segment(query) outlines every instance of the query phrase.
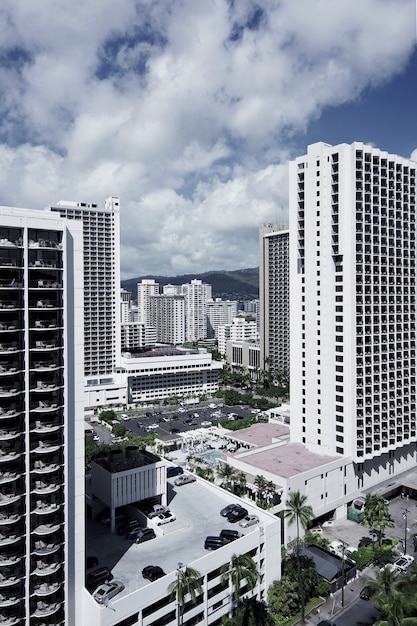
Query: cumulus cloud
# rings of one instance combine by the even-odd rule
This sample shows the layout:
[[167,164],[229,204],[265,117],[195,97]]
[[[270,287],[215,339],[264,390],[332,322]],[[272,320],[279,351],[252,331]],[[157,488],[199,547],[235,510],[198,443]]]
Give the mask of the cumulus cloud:
[[31,207],[44,206],[61,198],[100,202],[110,194],[121,197],[122,276],[126,277],[152,273],[165,274],[255,266],[258,262],[258,224],[267,221],[287,222],[287,160],[295,156],[290,138],[301,132],[330,105],[336,106],[359,98],[364,89],[381,84],[404,68],[414,44],[414,4],[412,0],[371,0],[353,5],[351,0],[265,0],[257,6],[250,0],[209,0],[121,0],[117,5],[109,0],[74,0],[70,5],[44,0],[41,12],[35,4],[4,0],[0,9],[3,23],[0,78],[0,163],[1,203]]

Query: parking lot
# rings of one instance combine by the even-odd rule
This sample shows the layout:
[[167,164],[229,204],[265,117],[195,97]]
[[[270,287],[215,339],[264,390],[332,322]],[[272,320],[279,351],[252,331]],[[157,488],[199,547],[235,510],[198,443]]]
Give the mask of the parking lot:
[[[389,501],[389,509],[395,525],[394,528],[386,528],[385,533],[387,538],[397,539],[400,543],[400,547],[403,546],[405,538],[407,538],[406,552],[412,555],[414,554],[414,546],[412,538],[413,534],[417,533],[417,506],[415,500],[404,498],[398,496]],[[369,531],[368,527],[349,520],[339,520],[329,525],[322,525],[323,536],[331,541],[337,540],[341,540],[350,546],[357,547],[360,539],[365,536],[370,537]],[[404,518],[406,512],[407,514],[407,520]]]
[[[126,585],[122,595],[127,594],[147,584],[141,573],[144,567],[150,565],[158,565],[167,573],[176,570],[179,562],[189,564],[206,554],[204,547],[205,538],[209,535],[219,535],[222,529],[235,529],[245,535],[249,533],[259,533],[260,524],[245,528],[230,523],[220,515],[220,510],[235,500],[231,495],[220,489],[213,489],[209,491],[204,483],[200,480],[178,487],[174,485],[175,478],[169,478],[168,483],[168,503],[171,510],[176,515],[176,520],[160,528],[161,535],[149,541],[137,545],[123,536],[111,535],[109,527],[91,519],[87,519],[87,556],[97,556],[100,566],[108,566],[112,571],[114,578]],[[249,512],[268,519],[269,515],[263,513],[253,507],[249,503],[246,507]]]

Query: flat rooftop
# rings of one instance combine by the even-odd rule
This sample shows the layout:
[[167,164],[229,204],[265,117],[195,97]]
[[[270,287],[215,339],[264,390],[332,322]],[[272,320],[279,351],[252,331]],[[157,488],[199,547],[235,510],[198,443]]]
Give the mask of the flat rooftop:
[[[259,533],[262,525],[274,522],[270,515],[248,502],[243,502],[231,494],[217,487],[209,485],[204,481],[197,478],[196,482],[177,487],[174,484],[175,478],[169,478],[167,482],[168,505],[176,517],[175,521],[160,527],[164,535],[138,545],[122,536],[112,535],[109,527],[102,524],[97,520],[87,519],[86,556],[94,555],[99,559],[99,566],[109,566],[115,579],[124,583],[125,589],[121,596],[132,592],[150,583],[141,576],[142,568],[148,565],[158,565],[167,573],[174,571],[180,563],[189,564],[209,553],[204,548],[205,537],[209,535],[219,535],[221,530],[225,528],[235,529],[245,535],[249,533]],[[220,510],[232,502],[239,502],[248,510],[249,514],[257,514],[261,522],[248,528],[242,528],[237,524],[231,524],[224,518],[220,516]],[[239,552],[239,540],[236,541],[236,551]]]
[[231,456],[244,462],[253,467],[255,475],[263,471],[277,475],[278,477],[289,478],[309,470],[320,467],[340,459],[340,457],[333,456],[321,455],[311,452],[307,448],[301,444],[295,443],[277,443],[274,447],[270,440],[270,446],[266,449],[252,450],[244,452],[241,451]]
[[257,423],[247,428],[236,431],[227,431],[227,437],[242,443],[246,443],[256,447],[261,447],[270,445],[280,439],[288,437],[290,432],[289,427],[281,424],[271,423]]

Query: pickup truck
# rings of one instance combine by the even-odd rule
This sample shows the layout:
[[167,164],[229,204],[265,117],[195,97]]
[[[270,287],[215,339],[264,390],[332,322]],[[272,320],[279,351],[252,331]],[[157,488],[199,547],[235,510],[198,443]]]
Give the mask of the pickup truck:
[[153,505],[148,515],[148,518],[151,519],[160,515],[160,514],[169,512],[169,507],[159,504],[157,505]]

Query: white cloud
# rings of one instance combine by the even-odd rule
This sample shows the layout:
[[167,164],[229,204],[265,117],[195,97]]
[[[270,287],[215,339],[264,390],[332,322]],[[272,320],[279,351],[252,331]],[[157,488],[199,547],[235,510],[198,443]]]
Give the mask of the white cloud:
[[403,68],[414,44],[414,1],[370,0],[353,5],[351,0],[264,0],[258,8],[249,0],[196,2],[192,0],[121,0],[117,5],[109,0],[75,0],[68,4],[45,0],[40,11],[33,3],[4,0],[1,10],[3,19],[0,80],[0,164],[1,204],[38,207],[61,198],[102,202],[107,195],[120,195],[122,210],[122,275],[131,277],[147,273],[176,273],[251,266],[258,264],[258,226],[262,221],[287,221],[287,160],[293,156],[287,138],[303,130],[325,107],[355,100],[366,87],[381,84]]

